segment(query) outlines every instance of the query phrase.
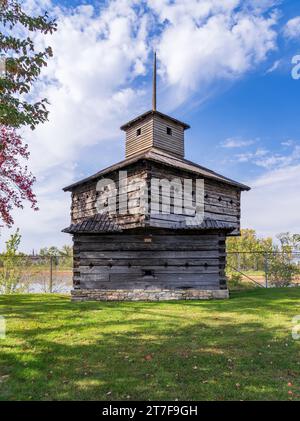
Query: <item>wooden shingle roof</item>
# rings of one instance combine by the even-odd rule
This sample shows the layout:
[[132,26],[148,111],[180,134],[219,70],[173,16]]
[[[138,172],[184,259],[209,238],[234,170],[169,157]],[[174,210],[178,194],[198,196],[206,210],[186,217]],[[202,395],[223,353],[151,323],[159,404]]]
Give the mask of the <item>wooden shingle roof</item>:
[[145,225],[155,229],[155,227],[162,228],[178,229],[187,230],[224,230],[229,232],[233,231],[237,227],[226,222],[216,220],[211,218],[207,218],[203,219],[197,216],[189,217],[183,215],[165,214],[152,214],[149,219],[145,223]]
[[124,131],[136,123],[137,123],[143,120],[147,117],[151,115],[157,115],[164,119],[169,120],[183,127],[184,129],[185,130],[191,128],[188,124],[169,116],[156,110],[150,110],[140,115],[121,126],[120,129]]
[[107,213],[97,214],[80,222],[76,224],[72,224],[68,227],[61,231],[63,232],[68,233],[74,234],[72,233],[96,233],[117,232],[122,231],[120,227],[111,219]]
[[[174,215],[163,215],[153,215],[151,218],[140,223],[140,226],[136,226],[135,228],[156,228],[178,230],[214,230],[232,232],[235,228],[235,227],[227,223],[208,218],[198,222],[196,218],[192,221],[193,217],[186,220],[184,216]],[[102,214],[97,214],[76,224],[72,224],[61,232],[73,234],[82,233],[90,234],[113,233],[121,232],[131,228],[130,226],[122,225],[122,227],[106,213]]]
[[218,181],[237,187],[242,190],[250,190],[250,187],[221,175],[211,170],[185,159],[177,158],[157,149],[153,148],[149,150],[130,158],[124,160],[118,163],[104,169],[88,177],[74,183],[64,188],[63,191],[71,191],[75,188],[85,183],[96,180],[110,173],[124,168],[128,165],[135,163],[141,160],[156,162],[168,167],[181,169],[205,178],[209,178]]

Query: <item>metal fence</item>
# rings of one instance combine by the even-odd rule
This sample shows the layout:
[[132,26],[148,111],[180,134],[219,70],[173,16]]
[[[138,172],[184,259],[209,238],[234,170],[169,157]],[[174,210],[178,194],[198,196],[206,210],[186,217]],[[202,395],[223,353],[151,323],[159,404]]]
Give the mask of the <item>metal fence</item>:
[[66,293],[70,291],[72,287],[72,256],[34,256],[22,255],[14,256],[0,255],[0,293],[10,293],[14,292],[33,293]]
[[252,252],[228,252],[227,257],[226,274],[229,281],[229,287],[262,287],[266,288],[271,287],[295,287],[300,286],[300,252],[274,251],[254,251]]
[[[14,256],[0,255],[0,293],[10,293],[14,292],[33,293],[68,293],[72,288],[72,256],[36,256],[22,255]],[[228,252],[227,257],[226,274],[228,281],[229,289],[265,288],[277,286],[284,287],[293,286],[295,287],[300,286],[300,252],[293,253],[279,252]]]

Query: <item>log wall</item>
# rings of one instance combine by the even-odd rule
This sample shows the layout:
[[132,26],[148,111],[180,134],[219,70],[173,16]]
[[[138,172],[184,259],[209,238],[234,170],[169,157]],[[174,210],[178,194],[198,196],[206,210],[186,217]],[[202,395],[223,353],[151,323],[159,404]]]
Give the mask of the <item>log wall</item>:
[[213,290],[226,289],[225,268],[225,235],[221,233],[202,233],[180,234],[168,231],[151,231],[131,234],[74,235],[74,289],[111,290],[151,290],[155,289],[162,290]]
[[[195,180],[199,175],[173,168],[167,168],[159,164],[146,161],[142,161],[126,168],[128,179],[127,197],[128,205],[128,213],[125,215],[117,215],[118,223],[129,228],[133,228],[141,225],[151,210],[151,178],[171,180],[175,178],[180,179],[182,183],[187,179],[191,178]],[[204,203],[205,217],[229,223],[236,227],[232,235],[238,235],[240,228],[240,189],[236,187],[212,179],[206,178],[204,184]],[[96,187],[97,183],[94,181],[80,186],[73,191],[72,195],[71,218],[73,224],[81,221],[98,213],[96,203],[103,192],[97,192]],[[106,176],[115,182],[115,187],[111,187],[116,193],[119,186],[119,172],[116,171]],[[160,194],[158,198],[158,203],[153,203],[153,207],[162,209],[162,202],[163,190],[160,190]],[[174,213],[173,201],[174,197],[173,189],[171,189],[170,205],[170,214]],[[141,194],[146,188],[148,191],[149,200],[144,202]],[[119,203],[125,193],[121,193],[117,200],[117,213],[119,208]],[[109,204],[105,210],[111,211]],[[193,206],[195,206],[195,200],[193,200]]]
[[[97,191],[97,182],[93,181],[89,183],[80,186],[72,192],[71,219],[72,223],[78,223],[98,213],[97,205],[97,201],[101,199],[101,195],[107,196],[107,191],[116,194],[116,212],[118,215],[118,224],[122,226],[125,224],[129,227],[134,226],[140,223],[144,220],[146,211],[142,196],[143,191],[147,188],[147,183],[148,175],[146,162],[141,162],[136,165],[126,169],[128,182],[127,193],[120,191],[120,175],[118,171],[112,173],[107,175],[108,180],[109,179],[116,183],[104,191]],[[123,199],[126,195],[128,213],[119,216],[119,204]],[[105,209],[108,213],[115,214],[107,199],[105,199],[107,205]]]
[[[236,227],[236,228],[232,235],[239,235],[240,229],[240,213],[241,193],[239,188],[221,182],[210,178],[204,178],[204,213],[206,218],[210,218],[222,222],[226,222],[231,224]],[[168,168],[167,170],[159,164],[153,163],[151,166],[150,173],[148,174],[150,178],[165,179],[171,180],[177,178],[179,178],[183,183],[185,179],[191,179],[195,180],[198,178],[202,178],[199,175],[180,170],[173,168]],[[193,201],[193,206],[195,206],[195,201]]]
[[[153,146],[153,120],[152,115],[142,121],[135,124],[126,130],[126,141],[125,148],[126,158],[130,157],[136,154],[148,149]],[[137,137],[137,130],[140,129],[142,133]]]
[[[153,146],[157,148],[168,152],[168,153],[178,157],[184,157],[184,129],[181,125],[177,124],[173,121],[167,120],[158,115],[155,115],[153,121]],[[167,127],[171,129],[172,133],[170,134],[167,133]]]

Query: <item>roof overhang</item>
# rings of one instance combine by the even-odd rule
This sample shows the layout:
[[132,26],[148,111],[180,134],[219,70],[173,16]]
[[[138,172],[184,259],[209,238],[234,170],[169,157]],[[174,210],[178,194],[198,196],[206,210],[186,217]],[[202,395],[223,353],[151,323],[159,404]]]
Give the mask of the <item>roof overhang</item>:
[[170,121],[183,127],[184,130],[188,129],[191,127],[189,125],[185,123],[167,115],[155,110],[150,110],[131,120],[120,127],[121,130],[125,131],[129,128],[142,120],[143,120],[149,116],[153,116],[156,115],[162,118]]
[[[221,231],[229,233],[235,230],[236,227],[232,224],[215,220],[211,218],[207,218],[199,220],[198,216],[186,218],[185,216],[171,214],[167,215],[163,214],[158,214],[156,215],[152,215],[150,219],[142,222],[132,229],[145,229],[147,228],[186,231]],[[97,214],[84,220],[65,228],[62,232],[72,234],[93,234],[120,233],[133,228],[129,225],[123,224],[121,228],[117,221],[117,218],[112,218],[106,213],[102,214]]]
[[179,169],[187,172],[196,174],[204,178],[212,179],[236,187],[241,190],[250,190],[250,187],[223,176],[213,171],[187,160],[176,158],[166,153],[159,152],[152,150],[147,151],[126,159],[118,163],[104,169],[88,177],[63,188],[64,191],[71,191],[77,187],[85,183],[99,179],[110,172],[117,171],[127,166],[143,160],[150,161],[170,167]]

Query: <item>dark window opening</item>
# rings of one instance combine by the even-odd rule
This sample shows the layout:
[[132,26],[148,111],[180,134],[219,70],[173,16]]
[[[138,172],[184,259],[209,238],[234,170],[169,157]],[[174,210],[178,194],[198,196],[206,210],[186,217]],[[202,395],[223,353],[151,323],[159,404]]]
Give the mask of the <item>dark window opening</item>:
[[138,130],[137,128],[136,135],[139,136],[141,135],[141,128],[139,128]]
[[172,134],[172,129],[169,127],[167,127],[167,134],[171,136]]
[[143,276],[146,277],[150,277],[148,276],[154,277],[154,271],[152,270],[143,270]]

